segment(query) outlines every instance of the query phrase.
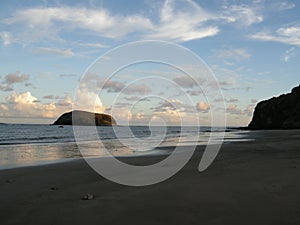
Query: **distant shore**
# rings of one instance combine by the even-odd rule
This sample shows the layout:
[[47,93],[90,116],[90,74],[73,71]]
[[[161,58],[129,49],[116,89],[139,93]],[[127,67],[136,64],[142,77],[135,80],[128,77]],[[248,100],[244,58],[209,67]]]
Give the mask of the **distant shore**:
[[[82,160],[78,160],[48,165],[1,170],[0,183],[1,211],[0,224],[7,224],[96,224],[149,224],[153,225],[162,224],[250,224],[300,224],[300,134],[300,130],[274,130],[270,131],[249,131],[247,138],[255,141],[248,141],[227,143],[223,145],[219,154],[214,162],[206,171],[199,173],[197,169],[204,147],[198,146],[196,152],[188,164],[177,174],[168,180],[158,184],[144,187],[131,187],[115,184],[105,179],[96,173]],[[132,164],[142,165],[161,160],[163,156],[131,157],[121,159]],[[88,193],[94,196],[93,200],[84,201],[80,199]]]

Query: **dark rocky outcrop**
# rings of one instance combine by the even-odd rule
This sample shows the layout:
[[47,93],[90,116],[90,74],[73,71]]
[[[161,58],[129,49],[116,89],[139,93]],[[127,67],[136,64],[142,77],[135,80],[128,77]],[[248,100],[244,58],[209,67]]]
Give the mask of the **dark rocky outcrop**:
[[254,114],[252,120],[248,126],[248,129],[279,129],[300,129],[300,86],[293,88],[291,93],[285,94],[278,97],[274,97],[268,100],[262,101],[258,103],[255,109]]
[[58,118],[53,124],[54,125],[73,125],[92,126],[111,126],[116,125],[115,119],[111,116],[106,114],[94,113],[89,112],[85,111],[76,110],[69,112],[65,113]]

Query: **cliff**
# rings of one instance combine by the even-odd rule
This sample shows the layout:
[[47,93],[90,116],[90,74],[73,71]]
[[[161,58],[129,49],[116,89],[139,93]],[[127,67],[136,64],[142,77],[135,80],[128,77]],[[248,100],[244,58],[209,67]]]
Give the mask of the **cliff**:
[[68,112],[61,115],[53,124],[54,125],[75,125],[92,126],[96,125],[97,126],[111,126],[116,125],[115,119],[111,116],[106,114],[94,113],[84,111],[76,110],[74,111]]
[[281,95],[281,96],[272,98],[258,103],[255,109],[252,120],[248,126],[248,129],[258,130],[265,129],[300,129],[300,86],[293,88],[291,93]]

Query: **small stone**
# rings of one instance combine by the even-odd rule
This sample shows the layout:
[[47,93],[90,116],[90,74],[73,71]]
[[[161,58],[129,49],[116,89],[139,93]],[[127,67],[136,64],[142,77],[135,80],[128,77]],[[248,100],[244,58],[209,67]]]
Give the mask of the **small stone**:
[[83,200],[92,200],[96,197],[95,196],[91,194],[87,194],[85,195],[80,199]]
[[13,179],[10,179],[6,180],[6,183],[14,183],[16,181]]
[[59,189],[56,187],[51,187],[50,190],[54,190],[52,191],[57,190]]

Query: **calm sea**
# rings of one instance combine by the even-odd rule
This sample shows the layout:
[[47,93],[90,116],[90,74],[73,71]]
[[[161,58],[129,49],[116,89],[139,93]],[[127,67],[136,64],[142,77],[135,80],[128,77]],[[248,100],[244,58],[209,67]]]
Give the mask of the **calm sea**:
[[[110,154],[117,156],[130,156],[150,154],[167,154],[169,148],[165,148],[179,145],[205,145],[210,135],[218,134],[221,128],[216,128],[212,130],[208,127],[179,127],[174,126],[166,127],[158,127],[138,126],[124,127],[120,126],[112,127],[96,127],[98,135],[94,136],[84,130],[89,127],[80,126],[81,134],[80,140],[88,150],[89,156],[93,157],[98,156],[106,156]],[[64,127],[45,125],[5,124],[0,124],[0,169],[31,165],[35,165],[54,162],[82,157],[75,140],[72,126],[62,126]],[[241,139],[241,133],[234,131],[225,134],[231,140],[235,139],[237,140]],[[103,144],[103,148],[99,148],[99,140]]]

